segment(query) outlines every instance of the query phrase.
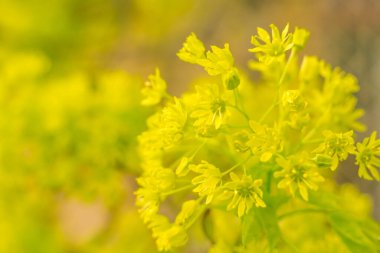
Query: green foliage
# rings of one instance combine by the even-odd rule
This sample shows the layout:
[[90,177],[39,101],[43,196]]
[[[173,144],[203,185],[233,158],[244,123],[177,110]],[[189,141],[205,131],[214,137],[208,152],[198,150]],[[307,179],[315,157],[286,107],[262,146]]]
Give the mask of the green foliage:
[[[137,203],[144,221],[151,229],[159,250],[173,250],[186,244],[196,221],[202,219],[204,232],[211,244],[210,252],[379,252],[379,225],[370,220],[367,199],[347,186],[334,186],[332,174],[349,155],[355,156],[359,167],[359,178],[379,180],[379,141],[374,133],[360,144],[355,141],[355,131],[361,131],[366,128],[357,121],[363,113],[356,105],[355,93],[360,89],[355,78],[315,57],[306,56],[299,62],[299,52],[304,48],[309,37],[308,30],[297,28],[291,33],[288,25],[281,31],[271,24],[271,33],[258,27],[258,35],[252,37],[254,59],[249,62],[249,66],[260,74],[260,80],[250,81],[234,64],[234,60],[228,44],[221,48],[213,45],[209,52],[194,33],[188,37],[177,55],[184,61],[202,66],[210,77],[195,82],[192,89],[179,97],[164,95],[161,103],[155,103],[157,111],[148,120],[148,129],[139,136],[139,149],[143,174],[138,180]],[[215,235],[219,225],[214,222],[221,213],[226,217],[223,222],[232,224],[235,219],[240,223],[228,232],[231,238]],[[174,217],[172,212],[168,217],[164,207],[173,204],[172,198],[183,209]],[[356,207],[350,205],[354,200]]]

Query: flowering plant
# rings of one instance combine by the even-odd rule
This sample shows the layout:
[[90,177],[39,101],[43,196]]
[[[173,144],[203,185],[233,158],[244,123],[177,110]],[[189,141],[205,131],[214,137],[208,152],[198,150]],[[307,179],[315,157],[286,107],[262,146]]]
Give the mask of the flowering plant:
[[[261,79],[252,81],[236,66],[228,43],[221,48],[213,45],[208,51],[194,33],[188,37],[177,55],[183,61],[203,67],[210,77],[193,83],[194,89],[177,98],[166,93],[166,84],[158,70],[152,75],[143,91],[143,104],[157,106],[157,112],[147,120],[148,129],[139,136],[139,149],[143,174],[138,180],[139,188],[136,192],[141,217],[151,230],[160,251],[173,250],[186,244],[192,229],[197,223],[203,228],[204,234],[210,243],[209,252],[380,252],[380,226],[369,218],[370,201],[352,186],[337,186],[332,177],[333,173],[349,155],[356,157],[360,177],[367,180],[380,180],[378,169],[380,165],[380,140],[376,138],[376,131],[362,142],[355,141],[355,131],[365,131],[365,126],[358,121],[364,111],[356,108],[355,93],[360,90],[355,77],[313,56],[300,57],[300,51],[304,48],[309,37],[308,30],[297,28],[290,33],[288,24],[281,32],[276,26],[270,25],[271,33],[259,27],[257,33],[251,40],[254,59],[249,62],[249,68],[258,73]],[[221,220],[229,227],[228,231],[222,230]],[[181,210],[174,210],[180,204]]]

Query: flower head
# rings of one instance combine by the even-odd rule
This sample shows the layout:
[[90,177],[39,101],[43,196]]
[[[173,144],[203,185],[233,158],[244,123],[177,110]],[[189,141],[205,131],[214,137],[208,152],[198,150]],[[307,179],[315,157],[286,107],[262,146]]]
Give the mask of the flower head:
[[160,121],[158,127],[162,141],[163,141],[163,147],[168,148],[179,142],[183,137],[183,129],[186,123],[187,119],[187,114],[178,98],[174,97],[174,101],[163,108],[160,115]]
[[265,30],[261,28],[257,28],[258,35],[252,36],[251,41],[255,48],[249,49],[250,52],[257,53],[259,54],[259,61],[267,62],[268,63],[279,57],[284,56],[285,52],[291,49],[293,45],[292,40],[292,34],[288,33],[289,25],[286,26],[280,34],[279,29],[273,24],[270,26],[272,34],[271,35]]
[[284,92],[282,99],[282,105],[284,108],[285,109],[290,112],[297,112],[301,111],[306,108],[307,103],[304,99],[300,91],[301,90],[288,90]]
[[197,37],[194,33],[192,33],[187,37],[186,41],[183,45],[183,46],[177,54],[177,55],[181,60],[194,64],[198,63],[200,59],[204,59],[205,57],[205,48],[203,44]]
[[288,189],[293,196],[298,191],[303,199],[307,201],[308,199],[308,189],[315,190],[319,189],[317,183],[325,181],[324,179],[319,173],[315,171],[315,165],[309,161],[304,155],[300,156],[293,156],[288,159],[282,158],[277,158],[276,161],[278,165],[283,169],[278,171],[273,175],[276,177],[281,179],[278,184],[278,188]]
[[335,133],[331,131],[324,131],[325,141],[314,151],[314,153],[323,154],[331,157],[331,169],[334,170],[337,168],[339,162],[347,159],[348,154],[351,154],[355,152],[354,141],[352,136],[354,131],[350,131],[343,133]]
[[182,225],[183,225],[187,224],[198,210],[200,206],[200,205],[199,201],[193,200],[188,200],[182,204],[182,207],[180,213],[179,212],[175,220],[175,224]]
[[137,198],[136,203],[139,207],[139,211],[145,223],[146,222],[150,221],[153,216],[157,213],[159,205],[163,198],[162,194],[166,191],[170,190],[175,187],[175,176],[173,171],[169,169],[166,169],[159,167],[155,168],[151,168],[149,172],[145,175],[137,179],[137,181],[140,187],[135,193]]
[[202,42],[198,39],[194,33],[192,33],[187,37],[186,41],[183,46],[177,54],[178,57],[183,61],[202,66],[209,75],[214,76],[221,75],[224,86],[228,89],[231,90],[237,87],[240,83],[240,79],[237,70],[234,66],[234,59],[227,43],[224,46],[224,48],[220,48],[216,46],[212,46],[210,51],[205,52],[205,48]]
[[197,102],[195,108],[190,116],[195,119],[194,125],[197,129],[201,129],[206,128],[205,127],[218,130],[224,122],[228,114],[227,106],[227,102],[220,93],[219,88],[216,84],[210,84],[203,86],[196,86],[197,96]]
[[377,170],[380,166],[380,159],[378,158],[380,155],[380,139],[376,139],[377,132],[373,132],[369,138],[365,138],[362,143],[357,143],[356,162],[359,166],[359,170],[358,172],[359,176],[365,179],[370,180],[377,179],[375,180],[380,181],[380,176]]
[[288,90],[284,92],[281,102],[282,108],[285,114],[286,123],[291,127],[295,129],[300,129],[304,126],[309,122],[310,117],[306,109],[307,107],[307,103],[299,89],[295,89],[293,90]]
[[164,251],[169,250],[173,248],[179,247],[187,243],[188,237],[184,228],[181,226],[175,224],[173,225],[172,225],[167,229],[163,231],[158,235],[156,243],[159,250]]
[[149,222],[157,213],[159,208],[160,201],[160,197],[159,193],[156,192],[151,189],[147,188],[140,188],[135,192],[136,196],[136,204],[139,208],[139,212],[141,216],[141,217],[145,223]]
[[225,44],[223,49],[216,46],[211,46],[212,51],[208,51],[207,53],[207,57],[206,59],[200,60],[200,65],[202,65],[208,73],[209,75],[213,76],[222,74],[232,69],[233,68],[234,60],[229,48],[229,44]]
[[264,194],[260,188],[263,182],[261,179],[253,180],[251,176],[243,175],[240,179],[233,171],[230,175],[232,181],[224,185],[229,189],[233,191],[233,195],[232,199],[228,205],[226,210],[231,210],[237,208],[238,217],[240,217],[247,213],[254,205],[257,207],[267,207],[262,198]]
[[249,137],[247,144],[250,148],[253,154],[259,158],[261,162],[268,162],[272,158],[273,154],[277,152],[282,150],[283,146],[283,141],[280,136],[277,128],[271,128],[251,120],[249,123],[250,127],[253,132]]
[[155,215],[151,222],[149,226],[152,230],[153,237],[156,238],[157,247],[159,251],[168,251],[174,248],[179,247],[187,243],[188,237],[184,227],[180,225],[176,224],[171,224],[168,218],[164,216],[160,215]]
[[214,196],[216,189],[220,183],[222,175],[219,169],[213,165],[205,161],[201,161],[203,162],[197,165],[191,165],[189,169],[201,175],[194,177],[191,183],[197,186],[193,191],[198,193],[201,196],[207,196],[206,203],[207,204],[211,202]]
[[310,36],[310,32],[304,29],[296,27],[294,32],[293,35],[293,44],[300,49],[302,49],[305,45]]

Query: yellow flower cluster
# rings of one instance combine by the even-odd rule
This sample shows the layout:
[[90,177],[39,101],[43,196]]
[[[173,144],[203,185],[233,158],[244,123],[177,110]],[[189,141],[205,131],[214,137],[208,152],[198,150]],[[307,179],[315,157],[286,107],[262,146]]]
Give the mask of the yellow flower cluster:
[[[261,74],[261,80],[253,85],[235,65],[228,43],[222,48],[213,45],[209,52],[194,33],[188,37],[177,55],[182,60],[203,67],[211,77],[196,82],[193,89],[179,97],[167,95],[163,88],[165,83],[157,73],[148,93],[144,87],[145,101],[155,101],[157,112],[148,119],[148,129],[139,136],[141,163],[144,173],[138,180],[139,188],[136,193],[142,217],[152,230],[159,250],[170,250],[186,243],[187,239],[186,232],[198,221],[205,221],[216,209],[231,212],[240,220],[243,248],[251,242],[266,235],[266,239],[259,244],[272,250],[282,247],[281,241],[292,248],[282,239],[277,212],[282,206],[295,200],[327,213],[336,212],[337,206],[325,206],[316,200],[315,191],[324,191],[329,181],[329,171],[337,169],[340,162],[347,159],[349,155],[355,155],[359,166],[359,177],[379,180],[379,141],[374,134],[355,147],[355,131],[361,131],[365,127],[356,120],[362,115],[362,111],[356,108],[355,94],[358,90],[356,79],[338,68],[333,68],[315,57],[306,56],[298,63],[299,52],[304,48],[309,37],[309,31],[297,28],[291,33],[287,25],[281,33],[276,26],[271,25],[271,34],[259,27],[257,36],[252,36],[254,59],[250,61],[250,66]],[[182,209],[172,223],[162,213],[162,207],[168,205],[169,197],[184,198]],[[332,228],[329,232],[333,241],[343,234],[334,230],[343,217],[331,216]],[[210,252],[214,252],[228,244],[222,240],[215,243]],[[207,225],[203,224],[206,234],[213,240]],[[232,249],[240,245],[230,245]],[[295,205],[293,212],[297,212]]]

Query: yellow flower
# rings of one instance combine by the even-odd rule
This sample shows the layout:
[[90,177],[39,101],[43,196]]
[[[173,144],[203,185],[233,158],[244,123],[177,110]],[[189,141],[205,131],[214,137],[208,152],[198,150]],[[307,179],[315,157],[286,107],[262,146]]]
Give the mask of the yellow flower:
[[188,237],[184,227],[180,225],[175,224],[171,224],[168,218],[164,216],[160,215],[155,215],[151,222],[150,222],[149,226],[152,230],[153,237],[156,238],[157,247],[159,251],[168,251],[174,248],[179,247],[187,243]]
[[288,189],[293,196],[295,195],[296,191],[298,191],[303,199],[307,201],[308,199],[308,189],[315,190],[319,189],[317,183],[325,181],[324,179],[319,173],[315,171],[316,168],[314,164],[309,161],[308,160],[305,154],[300,154],[296,156],[292,156],[287,159],[283,158],[277,158],[276,161],[278,165],[283,169],[278,171],[273,175],[276,177],[281,178],[278,184],[278,188]]
[[216,46],[212,46],[210,51],[205,52],[205,48],[202,42],[198,39],[194,33],[193,33],[187,37],[186,41],[181,49],[176,55],[183,61],[202,66],[209,75],[214,76],[221,75],[224,86],[229,90],[235,89],[240,83],[240,79],[237,70],[234,66],[234,59],[230,51],[228,42],[224,46],[224,48],[220,48]]
[[194,215],[199,208],[200,206],[199,201],[194,200],[190,200],[183,203],[182,206],[180,213],[177,216],[175,220],[175,223],[179,225],[185,225]]
[[244,175],[240,178],[233,172],[229,174],[232,180],[224,186],[233,191],[233,195],[232,199],[228,205],[226,210],[231,210],[237,208],[238,217],[241,217],[249,211],[254,205],[257,207],[267,207],[262,198],[264,194],[260,188],[263,182],[261,179],[253,180],[251,176]]
[[150,130],[144,132],[138,136],[139,147],[139,151],[142,157],[149,160],[154,159],[160,156],[162,148],[162,140],[159,131],[155,130]]
[[247,144],[250,148],[253,154],[259,158],[261,162],[268,162],[272,158],[273,154],[277,152],[282,150],[283,146],[283,141],[280,137],[279,132],[277,128],[270,128],[265,125],[262,125],[252,120],[249,122],[250,128],[254,132],[250,134],[249,140]]
[[141,91],[144,98],[143,99],[141,103],[142,105],[147,106],[155,105],[161,102],[161,100],[166,94],[166,89],[167,85],[165,81],[161,78],[160,74],[159,69],[156,69],[155,75],[151,75],[148,77],[148,81],[145,83],[145,87]]
[[347,159],[348,154],[352,154],[355,152],[354,141],[352,137],[354,131],[350,131],[343,133],[335,133],[331,131],[326,131],[322,134],[325,136],[325,141],[317,149],[312,152],[315,153],[324,154],[331,157],[331,165],[330,169],[334,171],[337,167],[339,162]]
[[174,188],[175,186],[175,176],[173,171],[169,169],[165,169],[161,167],[156,167],[150,169],[149,173],[145,173],[142,177],[138,178],[137,181],[140,187],[135,193],[137,197],[136,204],[140,207],[139,210],[144,221],[144,222],[148,222],[158,211],[158,207],[164,196],[162,194]]
[[212,200],[214,196],[216,189],[219,185],[221,181],[221,177],[222,177],[220,170],[213,165],[205,161],[202,161],[202,163],[197,165],[191,165],[190,168],[193,172],[200,173],[201,175],[194,177],[192,181],[192,184],[197,185],[197,186],[193,191],[198,193],[200,196],[207,196],[206,200],[206,204],[209,204]]
[[141,217],[145,223],[149,222],[157,213],[159,209],[160,199],[160,195],[159,193],[148,188],[143,188],[141,187],[135,192],[136,196],[136,204],[139,208],[139,212]]
[[359,166],[359,170],[358,172],[359,176],[365,179],[370,180],[377,179],[375,180],[380,181],[380,176],[377,170],[380,166],[380,159],[378,158],[380,155],[380,139],[376,139],[377,132],[373,132],[370,137],[365,138],[362,143],[357,143],[356,162]]
[[207,58],[205,59],[200,60],[199,64],[203,66],[208,73],[209,75],[213,76],[222,74],[227,72],[233,68],[234,60],[229,48],[229,44],[225,43],[224,48],[220,48],[215,46],[211,46],[212,51],[208,51],[207,54]]
[[157,246],[160,251],[166,251],[171,249],[174,248],[182,246],[186,244],[188,240],[188,237],[184,228],[181,226],[175,224],[173,225],[172,225],[167,229],[158,234],[157,241],[156,239]]
[[290,112],[298,112],[304,110],[307,104],[307,103],[304,99],[300,91],[298,90],[289,90],[285,91],[282,97],[282,105],[284,108],[285,109]]
[[160,115],[160,121],[158,127],[163,144],[163,147],[166,149],[171,147],[175,144],[179,142],[183,137],[183,129],[186,123],[187,119],[187,114],[183,108],[182,104],[181,104],[180,100],[174,97],[174,101],[163,108]]
[[189,63],[196,64],[198,63],[200,59],[204,59],[205,57],[205,48],[203,44],[197,37],[194,33],[191,33],[187,38],[185,44],[184,42],[183,46],[177,54],[178,57],[182,60]]
[[207,84],[209,85],[196,86],[197,96],[197,101],[194,101],[196,105],[190,116],[193,118],[195,118],[194,127],[201,129],[205,127],[211,127],[218,130],[225,121],[228,114],[227,106],[227,102],[220,93],[219,87],[215,84]]
[[286,51],[290,50],[293,46],[292,39],[292,34],[288,33],[289,25],[286,26],[280,34],[279,30],[274,24],[270,25],[272,34],[271,35],[265,30],[259,27],[257,30],[258,35],[252,36],[251,41],[255,48],[249,49],[250,52],[257,53],[259,54],[259,61],[269,63],[275,59],[284,56]]
[[310,35],[310,32],[304,29],[296,27],[294,32],[293,35],[293,43],[296,47],[300,49],[304,48],[305,45]]

